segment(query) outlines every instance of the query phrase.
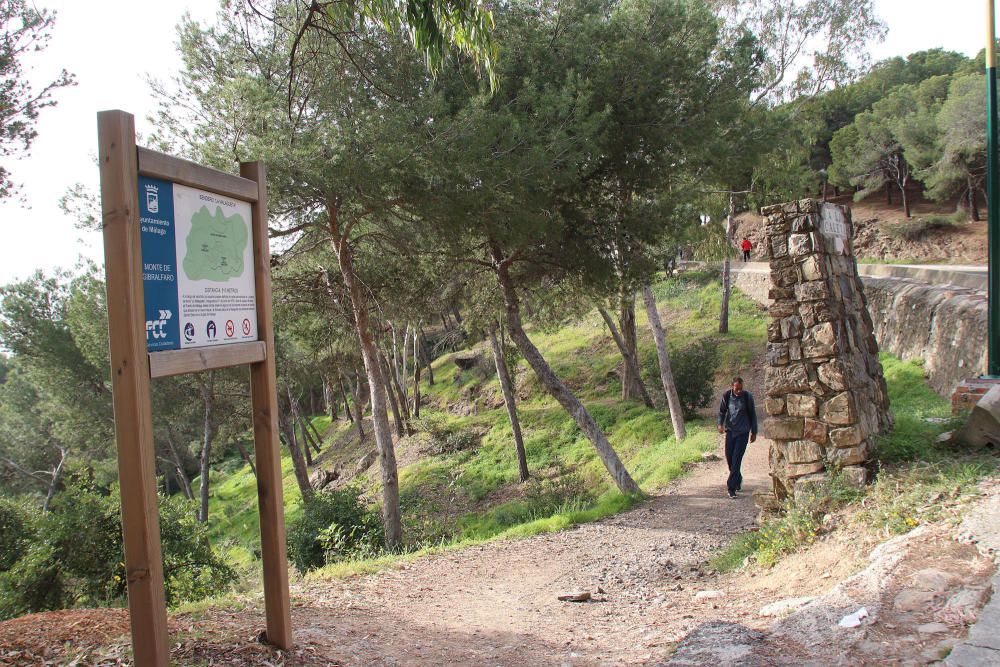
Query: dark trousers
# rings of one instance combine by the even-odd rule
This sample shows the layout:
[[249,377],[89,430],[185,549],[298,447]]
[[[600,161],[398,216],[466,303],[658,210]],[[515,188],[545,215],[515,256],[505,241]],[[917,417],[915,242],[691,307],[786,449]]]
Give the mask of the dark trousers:
[[751,251],[747,250],[743,250],[743,261],[745,262],[749,262],[750,260]]
[[736,434],[727,430],[726,432],[725,449],[726,460],[730,473],[727,482],[727,487],[730,492],[735,492],[742,484],[742,475],[740,470],[741,464],[747,448],[750,434],[749,432]]

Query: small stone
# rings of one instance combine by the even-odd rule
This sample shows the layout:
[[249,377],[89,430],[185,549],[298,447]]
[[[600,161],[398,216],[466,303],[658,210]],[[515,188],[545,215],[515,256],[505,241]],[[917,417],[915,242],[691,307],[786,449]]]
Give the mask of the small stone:
[[588,591],[581,591],[559,595],[557,599],[560,601],[577,602],[584,602],[591,599],[591,593]]
[[778,601],[765,606],[761,608],[759,614],[766,617],[786,616],[812,601],[815,597],[800,597],[798,598],[791,598]]
[[810,394],[788,394],[786,398],[787,413],[791,416],[797,416],[812,417],[816,416],[818,409],[818,399],[814,396]]
[[921,634],[939,634],[949,632],[950,628],[945,624],[937,622],[931,622],[933,623],[928,623],[917,626],[917,632]]
[[714,599],[724,597],[725,595],[724,591],[718,590],[706,590],[697,592],[694,596],[695,599]]
[[934,600],[936,593],[932,591],[928,591],[913,589],[905,589],[895,596],[894,605],[896,610],[904,612],[910,612],[922,610]]

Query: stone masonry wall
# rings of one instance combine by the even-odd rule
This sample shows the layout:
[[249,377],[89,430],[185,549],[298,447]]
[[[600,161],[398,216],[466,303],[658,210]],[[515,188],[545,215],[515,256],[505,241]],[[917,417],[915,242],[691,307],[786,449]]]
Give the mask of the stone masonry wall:
[[779,500],[812,483],[822,480],[834,468],[840,469],[846,479],[859,485],[868,482],[873,455],[873,438],[893,423],[871,320],[853,254],[850,212],[845,208],[808,199],[763,209],[767,242],[765,252],[771,268],[770,313],[773,318],[768,331],[765,435],[772,439],[770,462],[774,499]]

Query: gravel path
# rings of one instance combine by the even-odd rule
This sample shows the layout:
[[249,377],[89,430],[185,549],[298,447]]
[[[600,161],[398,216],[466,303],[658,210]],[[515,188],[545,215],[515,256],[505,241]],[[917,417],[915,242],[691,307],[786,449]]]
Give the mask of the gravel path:
[[[750,492],[767,484],[767,440],[752,444],[744,463],[744,491],[735,502],[725,497],[725,461],[701,463],[663,494],[629,512],[573,530],[516,541],[501,541],[422,559],[396,570],[342,581],[311,582],[293,591],[297,642],[310,648],[310,654],[346,665],[540,665],[639,664],[659,661],[688,630],[733,608],[736,617],[759,607],[760,602],[694,596],[716,584],[704,563],[735,534],[753,525],[756,515]],[[558,602],[558,595],[577,591],[591,591],[594,599],[584,603]]]

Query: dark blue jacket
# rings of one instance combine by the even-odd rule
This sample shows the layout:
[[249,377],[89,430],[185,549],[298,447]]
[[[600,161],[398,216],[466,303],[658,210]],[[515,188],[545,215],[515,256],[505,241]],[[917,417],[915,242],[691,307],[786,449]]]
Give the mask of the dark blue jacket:
[[738,400],[743,399],[743,409],[734,415],[729,415],[729,401],[732,394],[731,388],[724,393],[720,404],[717,425],[724,425],[727,430],[736,434],[740,434],[749,432],[756,435],[758,430],[756,411],[753,396],[749,391],[743,390]]

